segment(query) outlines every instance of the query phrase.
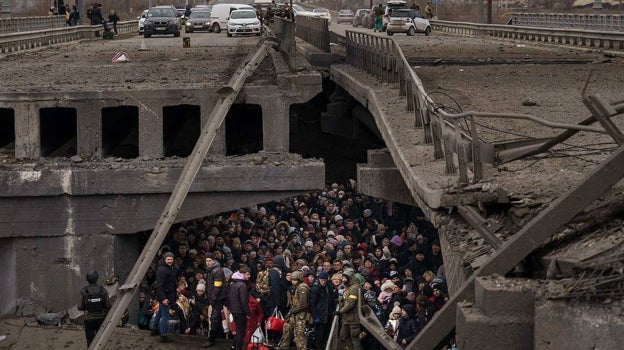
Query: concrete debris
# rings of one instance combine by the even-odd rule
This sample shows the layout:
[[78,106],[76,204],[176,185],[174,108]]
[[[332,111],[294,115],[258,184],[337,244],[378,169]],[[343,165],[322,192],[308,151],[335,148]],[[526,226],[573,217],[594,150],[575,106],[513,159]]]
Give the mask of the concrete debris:
[[75,163],[80,163],[84,160],[78,155],[75,155],[71,157],[70,160]]
[[534,100],[529,98],[522,101],[522,105],[525,106],[538,106],[539,104]]

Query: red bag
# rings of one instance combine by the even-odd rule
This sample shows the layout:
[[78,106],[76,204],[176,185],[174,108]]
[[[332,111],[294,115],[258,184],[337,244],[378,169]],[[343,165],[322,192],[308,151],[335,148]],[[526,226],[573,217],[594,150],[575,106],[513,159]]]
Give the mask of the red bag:
[[270,348],[268,346],[256,343],[248,343],[247,346],[247,350],[270,350]]
[[277,332],[282,333],[285,322],[284,318],[279,310],[276,308],[272,316],[269,317],[266,321],[266,330],[269,331]]

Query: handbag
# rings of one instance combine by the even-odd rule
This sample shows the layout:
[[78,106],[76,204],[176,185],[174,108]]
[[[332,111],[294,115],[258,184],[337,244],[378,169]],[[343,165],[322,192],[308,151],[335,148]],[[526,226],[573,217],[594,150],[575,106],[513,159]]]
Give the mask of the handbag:
[[283,316],[281,312],[276,308],[272,316],[269,317],[266,321],[266,327],[267,331],[270,331],[282,333],[285,321]]

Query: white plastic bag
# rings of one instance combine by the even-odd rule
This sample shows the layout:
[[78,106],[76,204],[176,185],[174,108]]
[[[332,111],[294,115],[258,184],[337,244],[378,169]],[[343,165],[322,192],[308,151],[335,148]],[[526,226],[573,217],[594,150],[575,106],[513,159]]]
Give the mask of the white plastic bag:
[[250,340],[252,344],[253,343],[258,344],[263,344],[266,342],[266,338],[264,334],[264,332],[261,326],[259,325],[252,335]]

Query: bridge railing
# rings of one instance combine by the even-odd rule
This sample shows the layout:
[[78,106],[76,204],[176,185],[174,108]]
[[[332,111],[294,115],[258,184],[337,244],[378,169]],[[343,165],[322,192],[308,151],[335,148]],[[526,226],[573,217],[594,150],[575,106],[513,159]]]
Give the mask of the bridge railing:
[[296,35],[301,39],[313,45],[317,48],[327,53],[331,52],[330,47],[330,33],[327,19],[323,18],[308,16],[297,16],[296,19],[297,24],[296,29]]
[[64,16],[42,16],[38,17],[26,17],[6,18],[0,19],[0,34],[6,34],[20,32],[25,32],[48,29],[66,27],[66,22]]
[[275,17],[272,29],[279,41],[278,48],[283,57],[288,64],[290,72],[294,72],[296,69],[296,58],[297,52],[295,38],[296,27],[295,23],[287,19]]
[[511,14],[511,24],[520,26],[555,28],[585,29],[603,31],[624,31],[624,14],[597,14],[557,13],[514,13]]
[[434,30],[451,34],[473,36],[488,36],[501,38],[536,42],[581,47],[601,49],[624,50],[624,32],[602,31],[582,29],[549,28],[537,27],[527,27],[511,25],[477,24],[475,23],[434,20],[432,26]]
[[[0,34],[0,54],[7,54],[30,50],[52,45],[86,39],[93,39],[102,34],[103,28],[102,24],[95,26],[77,26],[56,28],[23,32],[13,32],[9,34]],[[129,21],[127,22],[119,22],[117,28],[119,33],[130,33],[137,30],[137,21]]]
[[[506,160],[497,154],[494,145],[480,139],[475,118],[523,119],[551,128],[592,132],[606,134],[605,128],[595,127],[579,124],[571,124],[553,123],[532,115],[497,112],[484,112],[470,111],[456,114],[447,112],[431,98],[404,55],[401,48],[394,39],[353,31],[346,31],[346,62],[376,77],[385,83],[398,84],[399,95],[406,98],[406,110],[414,114],[414,127],[422,130],[424,143],[433,145],[435,160],[445,160],[447,174],[455,174],[459,171],[459,183],[465,185],[483,179],[483,164],[500,164],[506,161],[521,158],[521,151],[511,154]],[[466,128],[460,125],[461,121],[466,121]]]

